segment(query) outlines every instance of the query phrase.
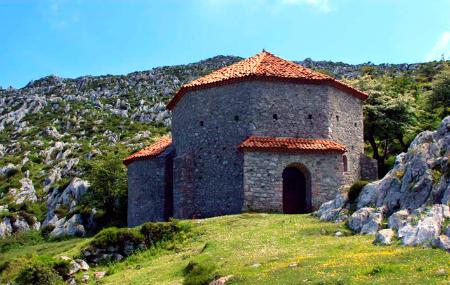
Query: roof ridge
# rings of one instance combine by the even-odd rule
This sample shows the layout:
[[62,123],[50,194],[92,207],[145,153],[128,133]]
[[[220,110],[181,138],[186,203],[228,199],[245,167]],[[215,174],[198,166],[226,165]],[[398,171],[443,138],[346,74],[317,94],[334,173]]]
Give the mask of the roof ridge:
[[172,99],[167,106],[169,110],[173,109],[178,102],[183,97],[185,93],[191,90],[197,90],[212,87],[219,86],[230,83],[256,79],[258,80],[281,81],[305,84],[326,84],[339,89],[347,93],[360,99],[366,99],[368,95],[352,87],[347,84],[329,76],[313,70],[291,61],[286,60],[267,51],[263,51],[251,57],[247,58],[228,66],[219,69],[207,75],[194,80],[187,84],[183,85]]

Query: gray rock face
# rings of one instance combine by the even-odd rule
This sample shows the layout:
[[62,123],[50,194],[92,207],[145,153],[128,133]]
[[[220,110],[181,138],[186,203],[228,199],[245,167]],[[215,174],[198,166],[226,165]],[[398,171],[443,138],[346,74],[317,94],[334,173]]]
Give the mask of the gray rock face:
[[349,227],[354,231],[363,234],[375,234],[378,230],[382,221],[383,217],[382,213],[379,209],[375,209],[366,207],[367,208],[362,208],[353,213],[349,219],[348,222]]
[[450,218],[450,214],[449,207],[445,205],[435,205],[430,209],[424,209],[426,210],[419,209],[412,215],[411,219],[419,222],[415,223],[408,223],[402,227],[398,228],[398,236],[402,241],[403,245],[411,245],[415,246],[420,245],[424,245],[428,246],[432,244],[430,243],[441,234],[442,228],[443,223],[446,218]]
[[322,205],[314,214],[314,215],[318,217],[322,220],[329,221],[334,221],[339,222],[344,220],[348,218],[346,209],[344,209],[344,207],[347,201],[347,197],[340,192],[338,192],[335,199],[327,202],[323,204]]
[[41,225],[35,217],[28,218],[30,217],[25,218],[19,214],[17,215],[13,215],[9,217],[0,218],[0,238],[3,238],[19,232],[27,231],[32,229],[35,230],[39,230]]
[[440,248],[447,251],[448,252],[450,252],[450,239],[448,236],[444,235],[440,235],[435,239],[433,240],[432,245],[438,248]]
[[[450,198],[450,166],[448,158],[450,154],[450,117],[446,117],[441,123],[438,129],[434,132],[426,131],[418,135],[411,144],[407,153],[403,153],[397,156],[393,169],[387,173],[383,179],[370,183],[364,187],[356,202],[356,211],[348,220],[349,226],[356,232],[363,234],[374,233],[379,230],[383,216],[388,217],[388,228],[398,232],[397,236],[404,245],[419,246],[417,245],[429,246],[434,245],[441,248],[446,249],[447,240],[443,236],[450,236],[450,230],[443,227],[445,220],[450,218],[450,214],[448,205]],[[338,197],[334,200],[323,204],[315,215],[324,220],[336,220],[336,212],[342,211],[342,199]],[[381,229],[376,236],[376,243],[385,244],[386,235],[392,233]]]
[[26,178],[22,178],[20,181],[21,185],[21,189],[10,188],[9,193],[12,196],[14,203],[18,204],[22,204],[26,201],[34,202],[38,200],[36,194],[35,189],[31,180],[32,179]]
[[43,226],[53,225],[55,227],[49,235],[53,237],[70,236],[85,236],[85,229],[82,218],[79,214],[74,215],[68,219],[65,217],[59,217],[55,214],[55,210],[61,207],[67,208],[69,212],[75,209],[76,205],[80,202],[83,195],[87,190],[89,186],[89,182],[75,177],[66,188],[61,192],[56,189],[51,193],[49,195],[47,199],[47,205],[48,211],[45,219],[43,223]]
[[391,229],[383,229],[377,232],[375,237],[374,244],[385,245],[390,245],[392,242],[392,240],[395,236],[395,232]]
[[59,220],[54,223],[55,228],[53,230],[49,235],[52,237],[76,236],[84,236],[86,232],[80,215],[76,214],[77,215],[73,215],[70,219],[66,219],[65,217]]
[[[397,157],[396,162],[392,170],[388,172],[382,180],[369,184],[365,186],[358,200],[357,208],[372,206],[378,207],[385,206],[389,214],[400,209],[416,209],[425,205],[431,205],[437,203],[447,204],[448,202],[450,193],[449,188],[450,184],[449,179],[445,174],[449,171],[449,167],[447,155],[450,150],[450,117],[446,117],[441,123],[437,131],[433,132],[427,131],[420,133],[411,144],[407,153],[401,154]],[[436,176],[440,178],[436,180]]]

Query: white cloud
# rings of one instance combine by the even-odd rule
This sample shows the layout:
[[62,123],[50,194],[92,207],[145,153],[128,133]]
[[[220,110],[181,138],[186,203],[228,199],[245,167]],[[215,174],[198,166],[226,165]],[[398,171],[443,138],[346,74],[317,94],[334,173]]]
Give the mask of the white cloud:
[[332,10],[330,5],[329,0],[282,0],[280,1],[284,4],[293,5],[309,5],[317,7],[320,10],[324,12],[329,12]]
[[450,58],[450,32],[447,31],[443,33],[442,34],[431,50],[426,56],[426,61],[439,60],[440,60],[443,54],[446,58]]

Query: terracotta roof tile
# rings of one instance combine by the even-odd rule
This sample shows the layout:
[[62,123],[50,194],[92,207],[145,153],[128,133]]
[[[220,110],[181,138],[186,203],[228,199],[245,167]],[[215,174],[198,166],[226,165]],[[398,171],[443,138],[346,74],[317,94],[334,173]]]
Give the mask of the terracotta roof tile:
[[256,151],[279,152],[311,152],[315,153],[334,152],[346,152],[345,146],[331,140],[319,139],[305,139],[301,138],[279,137],[260,137],[252,136],[240,143],[238,149],[245,151]]
[[280,81],[284,81],[300,83],[319,84],[327,84],[351,94],[356,97],[365,100],[369,95],[331,77],[309,69],[297,64],[278,57],[266,51],[263,51],[256,55],[215,71],[203,77],[197,79],[181,87],[171,101],[167,105],[167,109],[173,109],[178,102],[184,95],[187,91],[201,89],[223,85],[229,83],[256,79],[261,80]]
[[160,139],[154,143],[134,153],[123,160],[124,165],[128,165],[134,161],[138,160],[142,160],[151,159],[157,156],[170,146],[172,143],[172,138],[168,136],[165,136]]

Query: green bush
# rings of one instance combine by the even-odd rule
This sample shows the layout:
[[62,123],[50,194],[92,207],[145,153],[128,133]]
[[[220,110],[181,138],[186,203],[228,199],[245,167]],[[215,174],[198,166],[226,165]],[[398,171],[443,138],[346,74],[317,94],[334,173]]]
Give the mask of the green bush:
[[55,225],[49,224],[41,228],[41,235],[44,237],[48,237],[51,232],[55,229]]
[[183,282],[184,285],[206,285],[210,282],[216,278],[215,267],[214,263],[209,260],[199,260],[195,261],[190,261],[183,271],[185,278]]
[[7,172],[5,174],[7,178],[10,178],[14,176],[20,172],[20,170],[16,168],[13,168],[11,169]]
[[143,235],[145,237],[145,241],[147,245],[155,245],[156,243],[173,239],[174,236],[182,230],[179,224],[176,220],[172,220],[169,222],[159,222],[153,223],[149,222],[144,224],[143,225],[140,231]]
[[125,156],[124,152],[116,154],[109,154],[106,156],[97,156],[92,161],[86,162],[83,166],[84,171],[88,174],[87,179],[90,183],[89,191],[84,196],[81,204],[90,208],[96,208],[99,213],[105,213],[95,221],[100,225],[126,226],[127,208],[127,180],[126,169],[122,163],[122,160]]
[[126,241],[130,241],[138,244],[144,242],[144,238],[142,234],[141,234],[135,229],[123,228],[109,227],[111,228],[106,228],[101,231],[95,235],[94,239],[91,241],[90,245],[101,248],[105,248],[109,246],[118,246],[122,247]]
[[348,193],[348,197],[349,201],[354,202],[359,196],[361,192],[363,187],[369,183],[369,182],[364,180],[360,180],[353,183],[353,184],[350,188]]
[[34,245],[39,244],[45,241],[43,237],[41,235],[39,231],[31,230],[29,231],[19,232],[14,235],[9,236],[2,239],[0,239],[0,253],[3,253],[15,248],[18,248],[24,245]]
[[64,205],[62,205],[60,206],[54,210],[55,215],[59,218],[65,217],[68,214],[69,210],[68,206]]
[[40,256],[34,258],[30,264],[21,269],[18,275],[15,280],[15,284],[42,284],[46,285],[65,284],[63,279],[68,277],[69,267],[69,262],[67,261],[54,259],[54,258],[46,256]]

